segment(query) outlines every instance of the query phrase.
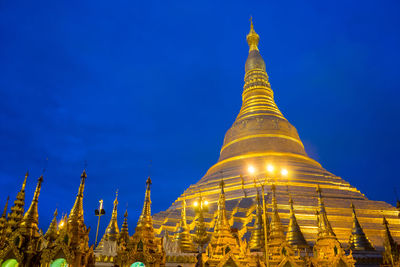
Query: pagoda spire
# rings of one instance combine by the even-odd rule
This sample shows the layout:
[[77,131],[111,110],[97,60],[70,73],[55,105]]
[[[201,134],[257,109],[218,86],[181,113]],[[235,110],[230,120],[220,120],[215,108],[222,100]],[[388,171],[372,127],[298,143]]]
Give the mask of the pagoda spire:
[[151,207],[151,186],[152,182],[150,176],[149,176],[146,182],[146,189],[144,202],[142,212],[139,218],[138,225],[139,226],[147,224],[151,224],[152,226]]
[[186,201],[184,197],[182,200],[181,220],[181,227],[185,229],[187,229],[187,225],[186,212]]
[[84,214],[83,207],[83,194],[84,190],[85,182],[87,175],[85,170],[84,169],[81,175],[81,181],[78,192],[75,202],[71,210],[70,214],[68,218],[68,223],[80,225],[84,225],[84,221],[83,212]]
[[6,229],[7,223],[7,213],[9,198],[9,196],[8,196],[5,204],[3,213],[1,217],[0,218],[0,243],[3,237],[4,230]]
[[355,208],[352,202],[351,204],[353,221],[353,225],[349,241],[349,245],[351,250],[360,250],[364,251],[367,250],[369,251],[374,249],[372,245],[365,234],[358,220],[355,209]]
[[124,214],[124,219],[123,223],[121,227],[121,230],[119,234],[119,240],[123,239],[125,243],[128,243],[129,237],[128,223],[127,218],[128,218],[128,214],[127,209]]
[[183,196],[182,201],[181,218],[178,229],[175,236],[175,241],[178,242],[181,251],[184,252],[191,252],[195,251],[195,248],[194,248],[192,239],[187,225],[186,212],[186,201],[184,197]]
[[57,209],[56,209],[53,215],[53,218],[49,226],[49,227],[44,236],[45,239],[49,241],[53,241],[56,239],[58,234],[57,219],[58,212]]
[[7,229],[7,233],[9,234],[16,229],[19,223],[22,219],[24,214],[25,198],[25,190],[27,179],[30,173],[26,172],[24,180],[21,189],[18,193],[14,202],[14,204],[11,208],[11,211],[8,217]]
[[117,190],[115,199],[113,203],[113,209],[111,218],[109,223],[105,231],[105,233],[103,237],[102,236],[102,240],[106,240],[115,241],[117,240],[119,234],[119,230],[118,226],[117,217],[118,197],[118,190]]
[[147,254],[148,256],[153,258],[160,263],[165,261],[161,243],[161,240],[155,237],[151,214],[151,186],[152,182],[149,176],[146,182],[146,189],[144,203],[142,212],[140,216],[136,227],[135,232],[130,239],[129,245],[133,248],[134,253],[132,254],[138,255],[139,259],[134,257],[129,259],[133,262],[143,260],[140,255]]
[[327,216],[322,196],[322,193],[319,185],[317,185],[317,189],[316,191],[318,195],[318,208],[317,212],[318,232],[318,238],[331,237],[336,237],[335,233],[333,231]]
[[[227,162],[231,159],[238,160],[242,157],[252,157],[252,155],[263,156],[270,156],[275,153],[284,153],[278,156],[286,155],[289,156],[294,154],[303,158],[307,156],[302,143],[295,128],[284,117],[274,101],[274,93],[271,87],[264,60],[260,53],[258,46],[260,38],[255,29],[252,21],[250,24],[250,30],[246,38],[249,46],[249,51],[245,66],[245,73],[242,97],[242,105],[239,113],[233,125],[227,132],[224,139],[224,143],[220,151],[219,164]],[[316,162],[308,158],[304,160],[317,164]],[[278,143],[282,145],[275,145]]]
[[[218,202],[218,206],[217,217],[213,234],[212,232],[211,240],[207,248],[210,255],[209,262],[220,261],[222,256],[232,251],[232,255],[233,254],[238,256],[241,253],[238,241],[231,231],[230,225],[227,219],[226,210],[224,186],[225,184],[223,180],[221,180],[220,185],[220,189],[221,189]],[[210,264],[211,267],[215,265]]]
[[274,184],[273,183],[271,187],[272,193],[272,213],[270,227],[270,239],[273,240],[285,240],[285,237],[282,225],[280,219],[278,211],[276,196],[276,188]]
[[297,221],[294,210],[292,197],[290,196],[289,202],[290,206],[290,217],[288,229],[286,236],[286,239],[289,244],[290,245],[294,247],[300,248],[304,248],[308,247],[308,245],[298,224]]
[[7,219],[7,213],[8,207],[9,197],[8,195],[5,206],[4,207],[3,213],[1,217]]
[[29,176],[29,172],[27,171],[25,175],[25,176],[21,189],[21,191],[25,191],[26,184],[28,176]]
[[262,217],[262,206],[260,202],[260,195],[258,189],[255,190],[257,190],[256,201],[256,213],[254,225],[249,243],[249,247],[251,251],[261,251],[264,247],[265,240],[264,237],[264,233]]
[[385,264],[390,264],[395,267],[395,264],[399,262],[400,254],[400,253],[397,242],[393,239],[392,235],[389,228],[389,224],[385,217],[383,217],[384,233],[384,238],[383,245],[384,247],[383,260]]
[[34,194],[31,204],[29,208],[22,219],[20,224],[20,228],[28,234],[33,234],[33,233],[38,231],[38,216],[39,218],[38,211],[38,201],[43,180],[43,175],[41,175],[38,179],[38,181]]
[[224,186],[225,184],[223,180],[221,180],[220,185],[220,189],[221,189],[218,202],[218,209],[216,226],[214,231],[217,232],[226,230],[230,230],[230,226],[228,221],[227,219],[225,201],[226,201],[225,197]]

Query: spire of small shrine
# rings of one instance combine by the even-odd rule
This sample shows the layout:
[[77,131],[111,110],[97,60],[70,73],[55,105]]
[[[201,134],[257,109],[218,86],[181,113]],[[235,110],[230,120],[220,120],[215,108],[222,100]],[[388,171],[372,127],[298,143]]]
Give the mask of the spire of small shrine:
[[297,221],[294,210],[292,197],[291,196],[289,201],[290,207],[290,217],[288,229],[286,236],[286,239],[288,243],[294,247],[308,247],[308,245],[298,224]]
[[285,238],[283,228],[280,219],[278,211],[277,203],[276,198],[276,188],[274,184],[271,186],[272,194],[272,213],[270,227],[270,239],[273,240],[285,240]]
[[124,219],[119,236],[120,239],[124,239],[124,241],[127,241],[129,239],[128,222],[127,223],[128,214],[127,209],[124,214]]
[[76,199],[72,209],[68,218],[68,223],[74,224],[78,224],[82,225],[84,224],[84,220],[83,213],[84,215],[83,204],[83,194],[84,190],[85,182],[87,175],[85,170],[84,169],[81,175],[81,181]]
[[212,232],[211,240],[208,246],[208,250],[210,253],[209,263],[215,260],[219,261],[221,260],[221,256],[230,253],[237,255],[241,254],[240,253],[240,249],[237,238],[233,234],[229,223],[227,219],[226,210],[224,185],[226,184],[221,179],[220,185],[220,189],[221,189],[218,202],[218,206],[217,217],[213,234]]
[[117,217],[118,197],[118,191],[117,189],[115,199],[113,203],[113,209],[111,218],[109,223],[102,238],[102,240],[106,240],[115,241],[117,240],[119,234],[119,230],[118,226]]
[[31,234],[38,231],[38,201],[43,180],[43,175],[41,175],[38,179],[38,181],[34,194],[32,201],[28,210],[24,215],[22,219],[20,224],[20,228],[24,230],[27,233]]
[[262,215],[262,206],[260,202],[260,195],[258,189],[255,190],[257,190],[256,201],[256,211],[255,220],[249,243],[249,247],[251,251],[261,251],[264,247],[265,240],[264,237],[264,233]]
[[9,198],[9,196],[8,196],[5,204],[2,216],[0,218],[0,243],[3,236],[4,230],[6,229],[7,223],[7,213]]
[[14,202],[14,204],[11,208],[11,211],[8,216],[7,230],[8,234],[15,230],[18,224],[22,219],[24,214],[25,198],[25,192],[26,182],[29,175],[29,174],[30,173],[26,172],[24,180],[21,189],[18,193]]
[[9,200],[9,196],[8,195],[5,206],[4,207],[3,213],[1,217],[6,219],[7,217],[8,204]]
[[186,212],[186,201],[184,197],[183,196],[182,201],[181,218],[178,229],[175,236],[175,241],[177,241],[182,252],[191,252],[195,251],[189,229],[187,225]]
[[182,202],[181,217],[181,227],[185,229],[187,228],[186,210],[186,202],[185,198],[182,198]]
[[374,250],[374,249],[371,243],[368,239],[363,230],[358,220],[353,203],[351,203],[353,221],[353,225],[349,241],[349,245],[351,250],[363,250],[361,251],[370,250]]
[[383,244],[384,248],[383,259],[384,264],[389,264],[393,266],[400,260],[400,253],[397,242],[393,239],[392,235],[389,228],[389,224],[385,217],[383,217],[384,233],[384,237]]
[[151,209],[151,186],[152,182],[150,176],[149,176],[146,182],[146,189],[144,202],[142,212],[139,219],[138,223],[138,227],[140,225],[149,223],[152,224]]
[[230,226],[228,221],[227,219],[225,201],[225,197],[224,186],[225,184],[223,180],[221,180],[220,185],[220,189],[221,189],[218,202],[218,207],[217,220],[215,228],[215,232],[217,232],[221,230],[230,230]]
[[129,246],[131,246],[135,252],[144,253],[160,262],[163,255],[161,240],[155,237],[151,214],[151,186],[152,182],[149,176],[146,182],[146,189],[144,202],[142,212],[140,216],[136,227],[135,232],[129,240]]
[[49,226],[49,227],[44,236],[45,239],[49,241],[54,241],[57,237],[58,232],[57,223],[57,217],[58,213],[57,209],[56,209],[53,215],[53,218]]
[[320,188],[318,184],[316,191],[318,195],[318,208],[317,212],[318,232],[318,238],[327,237],[336,237],[335,233],[333,231],[329,221],[325,210],[325,206],[323,201],[321,189]]
[[25,176],[21,189],[21,191],[25,191],[26,184],[28,176],[29,176],[29,172],[27,171],[25,175]]

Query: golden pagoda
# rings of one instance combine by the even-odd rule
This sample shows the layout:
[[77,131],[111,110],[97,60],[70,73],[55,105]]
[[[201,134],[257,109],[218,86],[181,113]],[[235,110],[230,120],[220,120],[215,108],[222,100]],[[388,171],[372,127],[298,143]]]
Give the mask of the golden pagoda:
[[[41,189],[41,185],[43,181],[43,176],[40,176],[29,208],[20,221],[17,227],[7,236],[5,241],[0,248],[0,264],[4,264],[8,262],[13,263],[13,261],[20,263],[23,266],[37,266],[39,263],[40,257],[39,253],[44,240],[43,236],[39,230],[38,225],[38,202]],[[24,181],[23,190],[19,191],[25,193],[25,181]]]
[[152,267],[160,267],[165,266],[165,254],[161,243],[161,239],[156,237],[154,232],[151,211],[151,180],[149,176],[146,182],[146,189],[144,202],[142,212],[139,218],[134,234],[130,239],[126,247],[122,247],[118,250],[118,254],[115,261],[118,266],[130,266],[135,263],[140,263]]
[[8,214],[7,231],[6,229],[7,234],[11,234],[18,226],[19,222],[21,221],[24,214],[25,196],[25,192],[26,182],[29,175],[29,174],[30,173],[26,172],[24,180],[21,189],[17,194],[16,199],[13,206],[11,207],[11,211],[9,215]]
[[48,229],[45,234],[44,237],[48,243],[49,244],[50,244],[56,240],[58,236],[58,230],[57,219],[58,213],[57,209],[56,209],[53,215],[53,219],[50,224]]
[[[97,248],[89,247],[89,229],[84,222],[83,195],[87,176],[85,169],[81,175],[79,190],[69,216],[64,215],[58,223],[56,210],[45,234],[38,228],[38,203],[43,177],[40,175],[30,207],[24,214],[26,177],[10,212],[7,217],[8,198],[0,222],[0,266],[39,266],[43,267],[60,266],[84,267],[101,266],[151,266],[155,267],[170,266],[210,266],[220,267],[235,266],[239,267],[274,266],[294,267],[301,266],[400,266],[400,247],[396,239],[400,238],[400,225],[399,210],[384,202],[370,200],[344,180],[323,169],[321,165],[307,155],[296,130],[281,113],[275,103],[264,61],[259,52],[258,44],[260,39],[251,21],[250,31],[247,37],[249,52],[245,65],[245,74],[241,109],[232,126],[226,133],[219,159],[196,184],[190,186],[172,205],[169,209],[152,216],[151,211],[151,178],[147,178],[145,196],[142,211],[133,235],[129,236],[127,211],[120,232],[117,221],[118,193],[115,198],[110,221]],[[258,186],[261,185],[261,197]]]
[[256,251],[261,252],[264,250],[265,242],[264,231],[263,226],[262,215],[263,211],[262,210],[262,206],[260,202],[260,197],[259,192],[257,189],[256,202],[256,214],[253,228],[249,242],[249,247],[252,252]]
[[345,251],[340,243],[337,238],[334,232],[328,219],[323,199],[321,190],[319,186],[317,186],[318,202],[318,208],[316,212],[317,218],[318,231],[318,235],[317,239],[313,248],[313,254],[312,263],[316,266],[354,266],[355,261],[351,255],[346,255]]
[[229,223],[227,218],[225,202],[224,182],[225,181],[221,180],[220,185],[220,193],[218,202],[218,206],[217,217],[213,233],[212,234],[210,242],[207,247],[206,252],[207,258],[203,261],[209,266],[219,266],[218,264],[222,263],[228,265],[233,263],[237,264],[239,262],[247,261],[246,256],[243,252],[240,247],[240,242],[238,238],[232,233],[231,227]]
[[128,214],[127,209],[124,214],[124,220],[122,225],[121,230],[118,237],[118,241],[121,245],[121,242],[125,248],[128,243],[130,236],[129,237],[128,222]]
[[[259,51],[259,37],[252,23],[246,39],[249,46],[249,51],[245,65],[244,83],[242,97],[242,106],[233,124],[226,133],[222,146],[219,159],[198,182],[186,189],[168,209],[153,216],[154,228],[157,235],[164,235],[165,231],[172,234],[176,231],[175,226],[179,219],[180,211],[183,207],[181,199],[184,197],[188,203],[194,203],[200,194],[209,202],[210,213],[205,215],[207,227],[212,234],[220,194],[219,182],[223,179],[226,204],[226,210],[231,216],[232,227],[237,229],[238,239],[251,241],[252,251],[255,245],[250,239],[254,228],[260,228],[260,223],[249,225],[255,215],[246,212],[257,210],[257,190],[253,185],[254,178],[265,184],[274,184],[274,204],[269,206],[268,213],[272,212],[272,226],[276,227],[276,233],[279,240],[286,240],[292,246],[291,238],[301,238],[295,241],[301,241],[303,248],[307,245],[313,246],[320,238],[321,230],[333,234],[341,248],[347,248],[353,225],[351,202],[357,207],[357,218],[362,227],[364,233],[378,251],[383,251],[382,224],[382,215],[391,220],[391,233],[395,239],[400,237],[400,221],[398,217],[399,211],[387,202],[370,200],[356,188],[341,178],[327,171],[316,161],[308,156],[296,129],[285,117],[276,105],[266,69],[266,65]],[[329,219],[329,225],[317,226],[315,212],[319,208],[318,202],[319,196],[314,193],[317,185],[324,193],[324,213],[318,215],[323,224]],[[296,206],[296,215],[294,220],[294,212],[289,201],[290,195]],[[271,170],[267,170],[268,165],[274,166]],[[254,172],[248,172],[250,165]],[[281,175],[281,170],[285,170],[285,175]],[[267,196],[271,195],[271,191],[267,190]],[[279,217],[281,225],[275,220]],[[286,231],[292,232],[286,237]],[[195,224],[191,223],[191,231]],[[298,232],[301,228],[301,236]],[[257,235],[261,236],[260,230]]]
[[186,213],[186,202],[184,198],[182,200],[181,219],[179,223],[179,225],[174,237],[174,241],[177,242],[177,248],[178,246],[180,252],[184,252],[191,253],[196,251],[190,232],[190,230],[187,224]]
[[89,248],[89,234],[90,228],[87,228],[84,222],[83,195],[87,175],[85,169],[81,175],[81,180],[77,195],[74,204],[68,217],[63,218],[59,225],[59,228],[57,234],[57,238],[43,249],[40,262],[42,267],[50,267],[53,263],[66,264],[73,267],[84,266],[90,266],[94,263],[93,254],[93,246]]
[[95,248],[94,253],[96,260],[96,266],[113,266],[114,260],[117,255],[117,251],[119,238],[119,234],[120,234],[117,220],[118,196],[118,192],[117,190],[115,199],[113,203],[113,209],[110,221],[100,242],[96,249]]

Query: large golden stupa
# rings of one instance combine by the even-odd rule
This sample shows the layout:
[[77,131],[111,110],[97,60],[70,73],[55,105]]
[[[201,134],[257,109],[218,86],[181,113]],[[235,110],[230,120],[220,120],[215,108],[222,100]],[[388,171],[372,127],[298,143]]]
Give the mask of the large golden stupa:
[[[396,208],[386,202],[369,200],[366,196],[347,182],[324,169],[319,163],[308,156],[296,129],[282,114],[274,101],[274,93],[270,85],[265,63],[258,49],[259,37],[252,25],[247,39],[250,49],[245,65],[245,73],[241,109],[235,121],[225,136],[219,159],[196,184],[190,186],[167,210],[154,215],[154,225],[156,232],[160,235],[166,231],[171,234],[177,231],[181,215],[182,200],[185,199],[188,205],[186,209],[189,228],[193,230],[195,226],[195,218],[192,206],[194,202],[200,195],[210,203],[209,212],[205,218],[211,232],[215,224],[217,204],[220,191],[219,186],[222,179],[225,183],[226,203],[227,213],[231,226],[238,229],[239,237],[247,239],[250,235],[255,215],[256,191],[253,180],[266,185],[268,202],[270,203],[270,185],[275,183],[279,214],[283,224],[287,229],[290,214],[289,195],[293,198],[297,219],[306,240],[310,243],[314,243],[317,237],[317,220],[316,211],[318,203],[316,190],[317,184],[321,188],[325,202],[327,215],[335,233],[342,244],[348,244],[353,222],[351,203],[357,210],[358,219],[364,230],[366,235],[377,249],[382,249],[384,228],[381,218],[386,217],[390,224],[392,233],[395,238],[400,237],[400,222]],[[287,175],[280,174],[283,169],[287,170]],[[248,172],[250,165],[253,173]],[[268,165],[272,166],[267,170]]]

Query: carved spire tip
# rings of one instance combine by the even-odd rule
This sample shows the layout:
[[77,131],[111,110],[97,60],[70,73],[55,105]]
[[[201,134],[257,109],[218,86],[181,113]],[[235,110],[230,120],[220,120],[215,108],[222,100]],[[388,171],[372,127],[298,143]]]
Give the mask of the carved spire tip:
[[247,36],[246,38],[250,49],[250,51],[255,50],[257,50],[258,51],[259,35],[255,32],[253,23],[252,18],[251,16],[250,18],[250,31]]

